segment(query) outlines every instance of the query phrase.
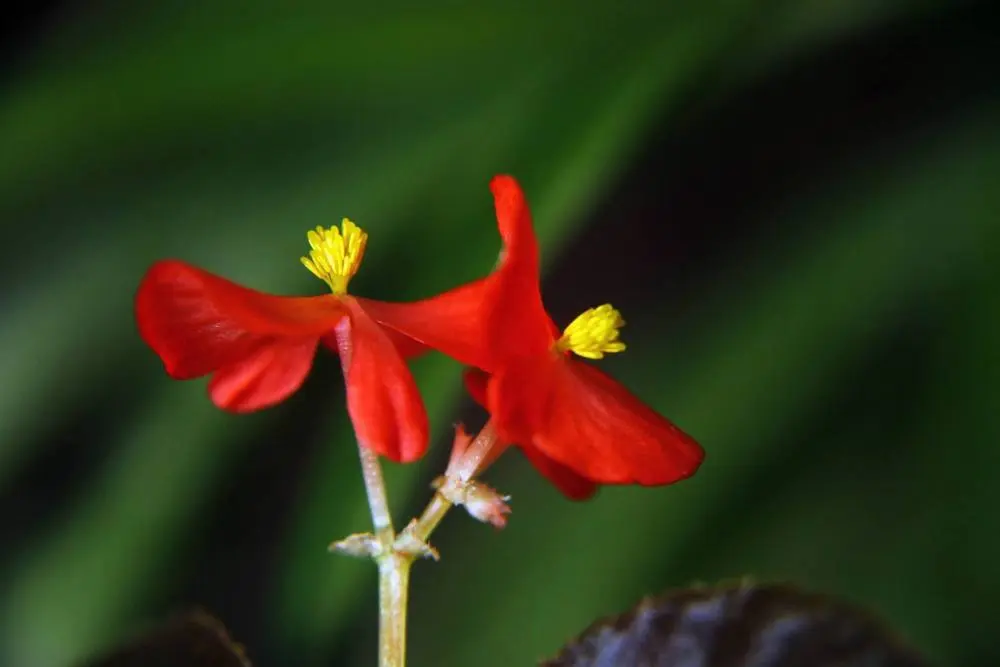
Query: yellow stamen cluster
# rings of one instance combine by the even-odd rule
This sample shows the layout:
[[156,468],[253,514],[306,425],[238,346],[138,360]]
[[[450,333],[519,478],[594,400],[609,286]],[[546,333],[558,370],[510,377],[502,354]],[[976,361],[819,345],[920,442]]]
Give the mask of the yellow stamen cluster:
[[361,263],[367,241],[367,234],[350,220],[344,217],[341,229],[334,226],[327,229],[320,227],[308,232],[307,237],[311,249],[308,257],[301,257],[302,264],[317,277],[326,282],[334,293],[340,295],[346,294],[349,281],[356,273]]
[[591,359],[601,359],[605,354],[621,352],[626,349],[625,343],[619,340],[619,330],[625,323],[620,313],[609,304],[605,304],[585,311],[566,327],[555,347],[561,352],[571,351],[579,356]]

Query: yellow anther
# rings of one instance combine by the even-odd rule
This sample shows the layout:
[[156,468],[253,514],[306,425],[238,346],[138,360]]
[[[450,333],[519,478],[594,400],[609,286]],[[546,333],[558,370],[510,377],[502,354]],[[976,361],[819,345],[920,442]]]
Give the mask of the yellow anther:
[[608,303],[584,312],[565,328],[563,334],[557,342],[556,347],[560,352],[571,351],[579,356],[591,359],[601,359],[605,354],[620,352],[626,349],[625,343],[619,340],[619,330],[625,323],[620,313]]
[[308,232],[307,237],[311,249],[308,257],[301,257],[302,264],[314,275],[327,283],[335,294],[341,295],[346,293],[348,284],[357,271],[362,260],[368,236],[363,230],[345,217],[340,230],[335,226],[326,229],[319,227]]

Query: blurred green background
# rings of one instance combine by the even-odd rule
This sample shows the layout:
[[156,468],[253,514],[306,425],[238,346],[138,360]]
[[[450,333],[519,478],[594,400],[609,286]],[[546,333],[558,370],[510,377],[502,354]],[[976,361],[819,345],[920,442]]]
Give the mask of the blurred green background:
[[[1000,83],[996,2],[869,0],[425,3],[216,0],[210,3],[56,2],[5,26],[0,97],[0,378],[0,666],[61,667],[117,642],[148,623],[198,604],[221,617],[258,665],[373,665],[376,645],[375,571],[371,564],[327,555],[327,543],[369,525],[336,359],[322,354],[305,387],[287,403],[262,413],[233,417],[211,407],[201,382],[173,383],[134,330],[132,296],[145,267],[161,257],[179,257],[258,289],[287,294],[321,294],[324,287],[299,265],[307,229],[349,216],[370,231],[369,253],[352,290],[364,296],[400,300],[428,295],[489,271],[499,247],[487,183],[494,173],[514,173],[528,191],[543,244],[546,300],[560,325],[584,308],[610,300],[626,314],[629,351],[604,365],[704,444],[709,456],[696,478],[663,489],[608,489],[583,505],[562,500],[516,453],[502,459],[487,479],[514,498],[511,525],[500,533],[455,513],[436,534],[443,561],[416,566],[411,607],[411,665],[532,665],[593,620],[668,587],[747,575],[790,580],[867,603],[943,665],[1000,664],[994,628],[1000,585],[998,402],[1000,379]],[[483,420],[462,393],[457,365],[434,355],[415,364],[435,429],[431,452],[420,464],[387,470],[398,524],[420,510],[446,457],[452,422]]]

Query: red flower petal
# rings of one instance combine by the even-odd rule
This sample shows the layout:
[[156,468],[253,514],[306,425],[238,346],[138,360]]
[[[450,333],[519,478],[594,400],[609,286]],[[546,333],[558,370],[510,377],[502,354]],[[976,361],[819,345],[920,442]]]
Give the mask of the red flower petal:
[[[382,330],[391,341],[399,354],[405,359],[412,359],[420,356],[432,349],[424,344],[388,327],[382,327]],[[335,331],[322,337],[321,341],[325,347],[335,354],[339,354],[339,345]]]
[[503,259],[510,259],[509,253],[513,252],[518,257],[518,261],[524,261],[534,267],[537,275],[539,252],[537,240],[535,236],[529,207],[522,189],[516,179],[508,175],[497,175],[491,179],[490,188],[493,193],[498,226],[507,254]]
[[487,347],[500,366],[512,359],[547,353],[554,340],[554,328],[541,300],[538,245],[529,209],[523,193],[516,180],[509,176],[495,176],[491,182],[498,225],[504,244],[498,268],[492,275],[484,304]]
[[136,296],[136,317],[141,336],[161,358],[169,374],[176,379],[188,379],[202,376],[256,354],[260,350],[285,338],[300,340],[328,333],[347,312],[334,295],[311,297],[281,297],[258,292],[179,261],[165,260],[152,266],[142,280]]
[[496,430],[502,440],[521,445],[531,445],[536,432],[543,428],[554,409],[572,409],[572,406],[557,406],[554,402],[553,374],[550,369],[557,363],[550,352],[545,357],[512,363],[490,376],[487,391],[487,408],[495,422]]
[[410,303],[395,303],[365,299],[358,297],[354,298],[374,320],[391,330],[396,338],[411,339],[410,343],[405,343],[405,350],[422,351],[428,347],[435,349],[465,365],[487,368],[491,365],[482,330],[483,324],[481,315],[488,279],[479,279],[433,297]]
[[343,303],[350,309],[351,315],[340,322],[336,328],[347,391],[348,410],[360,443],[379,454],[401,463],[411,462],[421,457],[426,450],[429,434],[427,414],[415,382],[403,358],[388,335],[365,311],[360,303],[352,297],[345,297]]
[[391,341],[398,352],[404,359],[412,359],[423,355],[431,349],[429,346],[406,335],[390,328],[382,326],[382,330]]
[[[636,483],[647,486],[669,484],[691,476],[705,458],[702,448],[691,438],[632,394],[623,386],[595,367],[568,359],[558,359],[548,366],[550,394],[543,422],[534,429],[533,444],[543,453],[590,479],[603,484],[621,484]],[[520,391],[527,394],[527,386],[521,385]],[[501,403],[510,397],[499,395]]]
[[[572,500],[586,500],[593,496],[597,488],[596,484],[563,465],[546,456],[541,451],[525,441],[520,447],[529,462],[545,477],[551,482],[567,497]],[[467,369],[463,376],[465,385],[470,394],[476,402],[485,407],[487,403],[487,389],[489,377],[486,373],[473,369]]]
[[212,400],[219,407],[229,411],[242,413],[256,411],[279,403],[296,391],[302,384],[311,368],[318,341],[315,337],[302,339],[278,339],[272,343],[263,345],[243,359],[220,369],[214,373],[208,385],[208,390]]
[[535,447],[529,445],[520,447],[531,464],[561,492],[570,500],[581,501],[589,499],[596,493],[598,485],[567,467],[546,456]]
[[529,210],[520,186],[511,176],[497,176],[491,182],[499,228],[504,244],[497,270],[488,277],[471,282],[437,296],[411,303],[395,303],[357,299],[372,318],[381,324],[457,360],[465,365],[491,371],[509,358],[542,353],[548,350],[558,333],[542,304],[539,288],[539,251]]
[[470,395],[476,403],[485,408],[488,408],[487,389],[489,378],[489,374],[478,369],[472,368],[466,368],[463,373],[463,382]]

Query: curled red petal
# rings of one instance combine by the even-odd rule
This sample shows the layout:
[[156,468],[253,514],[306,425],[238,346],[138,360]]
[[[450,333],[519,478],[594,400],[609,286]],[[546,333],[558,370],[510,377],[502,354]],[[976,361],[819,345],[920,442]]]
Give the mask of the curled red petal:
[[540,292],[540,274],[538,245],[529,208],[523,192],[516,180],[509,176],[501,175],[493,178],[490,185],[494,198],[498,226],[504,245],[498,266],[488,281],[488,288],[483,305],[486,344],[495,361],[494,366],[499,367],[516,358],[536,356],[547,352],[554,341],[552,321],[544,309]]
[[546,456],[534,446],[528,445],[521,448],[529,462],[561,492],[570,500],[581,501],[589,499],[596,493],[597,485],[592,481],[580,475],[573,470]]
[[344,302],[352,314],[337,325],[336,330],[345,377],[348,409],[359,443],[396,462],[407,463],[419,459],[426,450],[429,436],[428,419],[424,405],[414,380],[403,358],[388,335],[365,311],[354,298],[345,298]]
[[537,239],[534,232],[530,210],[523,191],[516,179],[509,175],[502,174],[493,177],[489,185],[493,195],[498,226],[506,251],[504,260],[511,260],[512,251],[518,261],[525,261],[528,266],[534,266],[537,272],[539,253]]
[[258,292],[180,261],[166,260],[154,264],[145,275],[139,287],[135,302],[137,324],[143,340],[160,356],[168,373],[179,380],[200,377],[237,362],[282,339],[319,338],[323,333],[331,331],[346,312],[338,299],[332,295],[313,297],[281,297]]
[[213,374],[208,386],[210,397],[217,406],[228,411],[242,413],[256,411],[279,403],[296,391],[303,383],[311,367],[318,342],[317,338],[293,339],[280,338],[269,344],[264,344],[242,359],[218,370]]
[[622,385],[595,367],[568,359],[561,359],[549,366],[551,401],[543,421],[535,427],[532,442],[541,452],[593,481],[604,484],[637,484],[649,486],[669,484],[691,476],[701,464],[705,453],[698,443],[631,393]]
[[392,332],[403,351],[412,350],[419,352],[429,347],[441,352],[465,365],[488,369],[492,364],[483,334],[482,308],[486,293],[488,279],[484,278],[470,282],[438,295],[414,302],[398,303],[379,301],[355,297],[357,301],[372,318]]

